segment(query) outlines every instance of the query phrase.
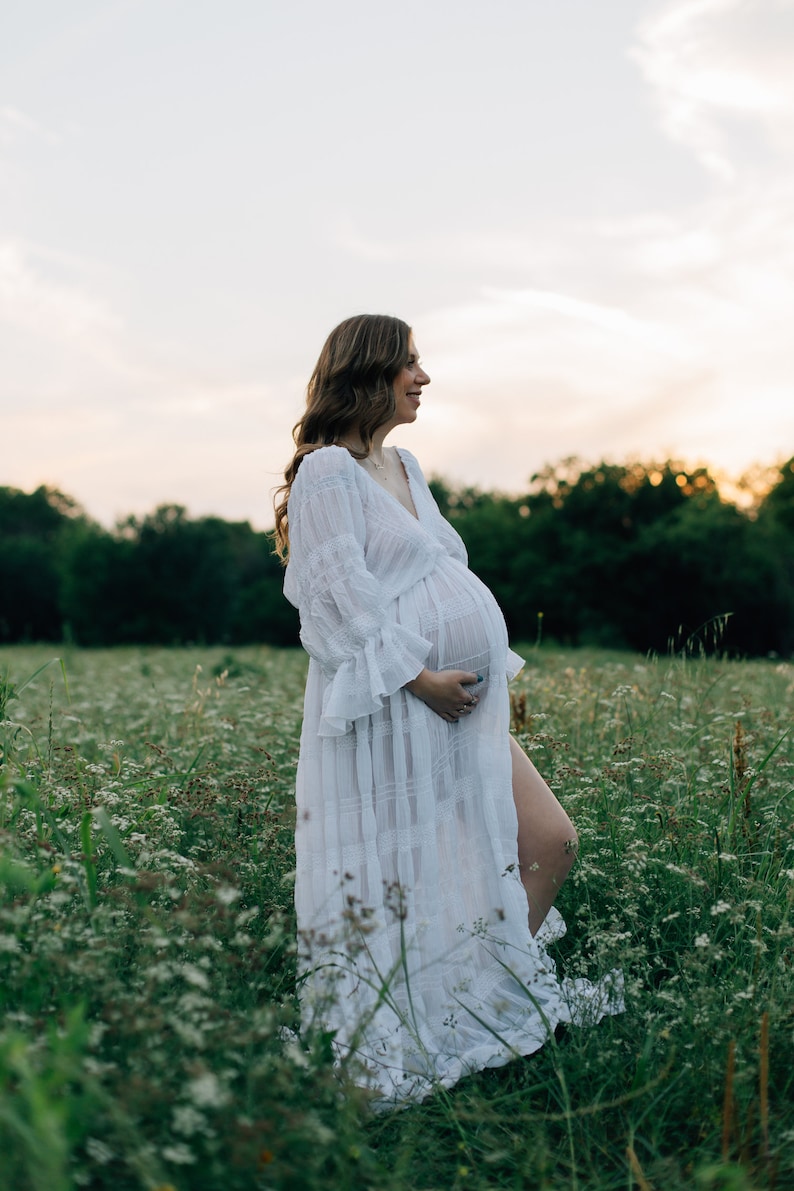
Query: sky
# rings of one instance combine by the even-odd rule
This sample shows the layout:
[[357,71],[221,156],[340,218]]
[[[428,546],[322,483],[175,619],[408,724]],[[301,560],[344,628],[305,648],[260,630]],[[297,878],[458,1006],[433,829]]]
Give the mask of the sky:
[[794,0],[403,0],[69,0],[27,0],[0,11],[0,484],[28,490],[47,483],[69,494],[103,525],[169,502],[265,528],[272,524],[271,490],[281,479],[310,374],[327,333],[344,317],[364,311],[396,314],[410,323],[431,381],[416,423],[389,440],[412,448],[428,474],[491,490],[522,493],[533,473],[565,459],[706,464],[729,479],[794,455]]

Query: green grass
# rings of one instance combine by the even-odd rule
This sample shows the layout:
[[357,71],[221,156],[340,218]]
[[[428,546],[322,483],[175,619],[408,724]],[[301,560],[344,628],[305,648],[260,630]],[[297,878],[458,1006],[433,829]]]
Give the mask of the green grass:
[[580,858],[558,902],[570,930],[553,952],[565,975],[592,977],[619,966],[626,976],[626,1012],[588,1030],[567,1029],[535,1056],[471,1076],[415,1107],[373,1116],[359,1091],[341,1087],[322,1034],[297,1044],[292,903],[292,794],[306,662],[301,652],[256,649],[65,651],[63,668],[40,647],[0,649],[0,1189],[62,1191],[75,1187],[191,1191],[339,1188],[405,1191],[560,1188],[749,1189],[794,1187],[794,732],[794,665],[781,662],[735,662],[683,657],[655,660],[602,652],[565,652],[544,646],[525,651],[530,663],[513,688],[515,730],[573,818],[581,840]]

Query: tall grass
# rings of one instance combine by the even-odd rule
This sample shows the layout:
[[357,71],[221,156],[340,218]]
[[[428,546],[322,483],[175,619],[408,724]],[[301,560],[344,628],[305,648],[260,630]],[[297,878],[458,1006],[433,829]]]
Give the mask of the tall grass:
[[789,730],[794,699],[794,667],[787,663],[740,663],[685,656],[653,661],[615,653],[562,653],[538,642],[513,692],[514,728],[576,823],[581,855],[558,903],[570,930],[553,952],[565,975],[593,977],[619,966],[626,977],[627,1012],[590,1030],[565,1029],[535,1056],[471,1076],[415,1107],[378,1115],[332,1065],[332,1039],[319,1032],[297,1042],[292,874],[293,788],[305,663],[301,653],[266,649],[70,652],[62,669],[38,648],[0,650],[0,1003],[0,1189],[58,1191],[75,1187],[207,1191],[261,1188],[483,1189],[488,1188],[781,1188],[794,1187],[794,741]]

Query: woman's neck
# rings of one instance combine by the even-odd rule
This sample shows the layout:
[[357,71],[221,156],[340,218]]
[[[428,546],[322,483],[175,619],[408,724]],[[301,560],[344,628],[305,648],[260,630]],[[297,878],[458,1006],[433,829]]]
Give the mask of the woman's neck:
[[359,435],[351,433],[345,436],[344,445],[365,454],[379,465],[383,464],[384,456],[384,448],[385,439],[388,433],[388,428],[384,427],[375,430],[372,435],[371,444],[367,453]]

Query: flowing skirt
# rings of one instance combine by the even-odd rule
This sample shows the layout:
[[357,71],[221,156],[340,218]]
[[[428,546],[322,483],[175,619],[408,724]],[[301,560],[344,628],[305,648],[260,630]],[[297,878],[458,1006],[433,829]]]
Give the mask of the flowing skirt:
[[509,648],[503,617],[489,590],[462,564],[446,557],[432,573],[394,601],[393,618],[432,643],[428,669],[462,669],[481,675],[476,710],[456,723],[447,723],[404,688],[393,693],[375,714],[358,719],[342,737],[317,735],[328,680],[314,660],[309,667],[297,786],[296,891],[304,1030],[315,1025],[333,1033],[339,1057],[387,1103],[422,1097],[436,1085],[450,1086],[466,1073],[538,1050],[560,1021],[593,1021],[620,1008],[620,990],[609,977],[598,985],[560,981],[543,945],[565,929],[555,910],[534,939],[529,935],[527,899],[518,871],[516,814],[512,794],[508,681],[523,663]]

